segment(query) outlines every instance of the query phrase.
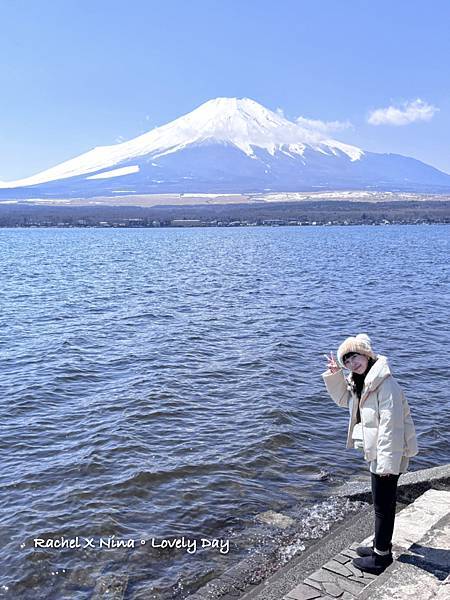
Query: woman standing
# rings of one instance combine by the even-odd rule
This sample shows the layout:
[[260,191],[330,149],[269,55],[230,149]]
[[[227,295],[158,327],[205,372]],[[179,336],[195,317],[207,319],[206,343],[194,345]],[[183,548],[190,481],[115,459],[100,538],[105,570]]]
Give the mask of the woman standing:
[[[337,363],[332,352],[327,356],[328,370],[322,374],[328,393],[338,406],[349,408],[350,416],[347,439],[347,448],[355,448],[363,451],[365,460],[369,463],[371,475],[372,495],[375,514],[375,533],[372,547],[358,547],[357,552],[360,557],[353,560],[353,564],[362,571],[379,574],[392,563],[392,538],[394,526],[398,478],[400,474],[406,472],[410,457],[416,455],[418,451],[415,431],[408,404],[401,387],[392,375],[386,357],[373,352],[370,339],[366,334],[359,334],[355,337],[349,337],[337,349]],[[342,367],[351,371],[347,378],[343,375]]]

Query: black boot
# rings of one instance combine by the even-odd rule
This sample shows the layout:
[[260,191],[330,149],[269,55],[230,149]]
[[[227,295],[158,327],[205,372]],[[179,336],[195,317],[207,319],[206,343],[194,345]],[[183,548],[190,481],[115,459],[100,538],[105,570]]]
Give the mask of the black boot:
[[[355,551],[359,555],[357,556],[364,557],[371,556],[374,552],[373,543],[372,546],[363,546],[357,547]],[[392,543],[391,543],[388,548],[391,553],[392,551]]]
[[359,570],[377,575],[381,574],[388,566],[392,564],[393,560],[391,551],[386,555],[379,555],[374,552],[374,553],[369,556],[361,558],[356,558],[352,560],[353,565],[359,569]]
[[355,550],[359,557],[366,557],[370,556],[374,553],[373,546],[361,546],[356,548],[356,550]]

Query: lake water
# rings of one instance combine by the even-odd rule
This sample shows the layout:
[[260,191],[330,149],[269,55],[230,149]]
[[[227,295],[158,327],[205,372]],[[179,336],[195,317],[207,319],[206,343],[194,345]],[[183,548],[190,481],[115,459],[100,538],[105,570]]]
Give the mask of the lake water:
[[[304,507],[312,529],[340,517],[348,509],[328,499],[332,487],[352,477],[367,477],[367,468],[358,452],[345,450],[347,415],[326,394],[321,375],[327,365],[322,353],[333,351],[346,336],[367,331],[377,352],[387,355],[392,369],[406,393],[416,425],[421,453],[410,462],[412,470],[449,462],[448,341],[448,287],[449,228],[444,225],[419,226],[145,229],[0,229],[1,332],[0,338],[2,423],[0,488],[2,493],[1,540],[1,595],[13,598],[91,598],[101,575],[127,574],[126,598],[181,598],[252,550],[257,541],[248,535],[262,511]],[[180,538],[230,541],[230,548],[172,549],[151,546]],[[33,539],[75,539],[92,539],[95,547],[36,548]],[[97,548],[109,538],[137,541],[134,548]]]

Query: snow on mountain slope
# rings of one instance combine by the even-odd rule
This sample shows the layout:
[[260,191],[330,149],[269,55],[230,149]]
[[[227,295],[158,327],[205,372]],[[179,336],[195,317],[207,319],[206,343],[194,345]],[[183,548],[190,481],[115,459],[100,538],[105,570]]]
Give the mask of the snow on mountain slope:
[[135,165],[136,166],[131,166],[119,168],[107,171],[103,171],[100,173],[86,177],[87,180],[98,179],[106,179],[114,177],[117,177],[130,174],[139,172],[139,166]]
[[97,172],[140,157],[146,157],[156,159],[205,142],[213,142],[232,144],[247,156],[257,161],[262,159],[255,154],[255,149],[263,149],[273,157],[277,151],[289,156],[303,156],[306,149],[330,156],[344,154],[351,162],[360,160],[365,153],[359,148],[330,139],[324,138],[305,129],[248,98],[218,98],[206,102],[191,112],[163,126],[154,129],[129,141],[113,145],[94,148],[86,153],[32,176],[11,182],[0,182],[0,187],[9,188],[29,186],[83,175],[92,174],[89,180],[95,177]]

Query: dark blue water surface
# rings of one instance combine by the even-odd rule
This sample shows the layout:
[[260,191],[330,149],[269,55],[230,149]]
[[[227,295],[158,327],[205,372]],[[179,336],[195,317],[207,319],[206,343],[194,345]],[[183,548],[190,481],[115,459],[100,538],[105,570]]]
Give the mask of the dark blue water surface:
[[[101,576],[112,574],[128,576],[125,598],[179,598],[240,558],[250,547],[239,536],[263,510],[283,510],[294,505],[323,507],[322,520],[335,519],[341,507],[326,503],[333,486],[352,477],[366,477],[367,468],[358,452],[345,450],[347,415],[328,398],[320,374],[327,368],[323,353],[334,350],[346,336],[367,331],[377,352],[388,356],[393,372],[405,390],[417,428],[421,452],[411,463],[412,470],[449,462],[448,425],[450,418],[448,395],[448,225],[415,226],[151,229],[0,229],[1,332],[0,338],[2,423],[0,488],[2,493],[0,560],[2,595],[13,598],[91,598]],[[182,537],[238,540],[226,555],[210,548],[190,554],[183,549],[162,552],[148,541]],[[97,541],[114,535],[118,539],[145,540],[134,548],[35,548],[33,540],[90,537]]]

